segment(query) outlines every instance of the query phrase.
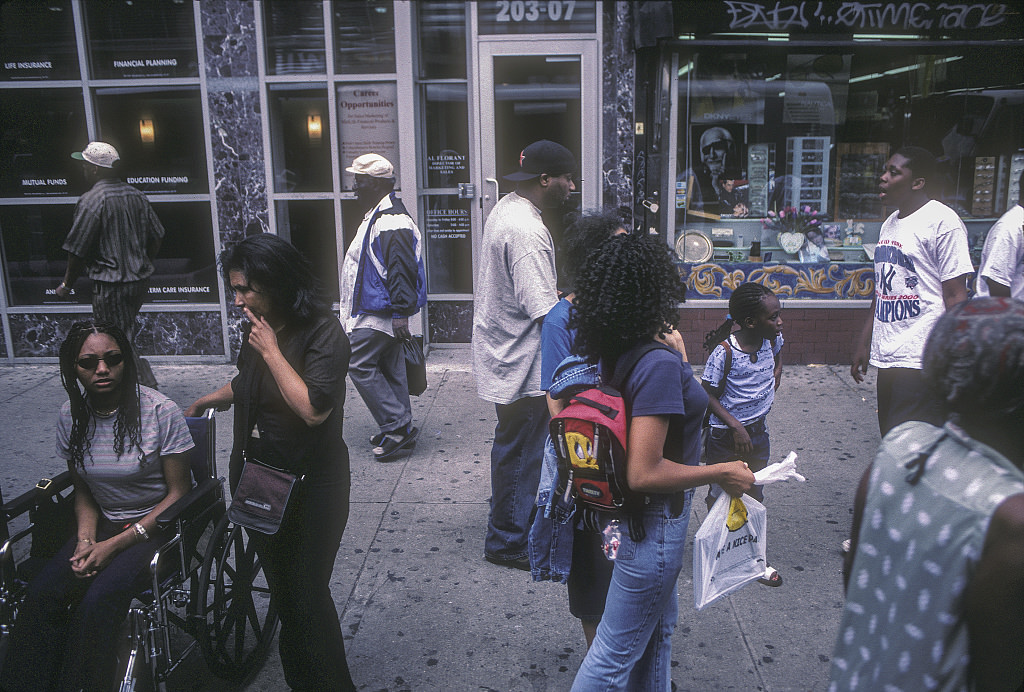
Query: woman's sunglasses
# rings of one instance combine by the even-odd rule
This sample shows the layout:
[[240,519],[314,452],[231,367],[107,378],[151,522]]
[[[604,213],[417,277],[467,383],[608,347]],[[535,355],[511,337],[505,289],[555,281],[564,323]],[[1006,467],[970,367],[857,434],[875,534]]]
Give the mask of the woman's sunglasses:
[[96,369],[101,359],[110,369],[122,363],[124,359],[123,353],[119,352],[108,352],[102,356],[94,355],[88,355],[80,357],[76,362],[79,367],[85,370],[92,371]]

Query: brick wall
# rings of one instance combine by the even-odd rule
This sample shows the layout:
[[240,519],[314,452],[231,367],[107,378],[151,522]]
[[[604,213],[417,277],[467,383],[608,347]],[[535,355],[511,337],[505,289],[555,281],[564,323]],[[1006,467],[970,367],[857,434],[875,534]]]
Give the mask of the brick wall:
[[[783,351],[783,362],[787,364],[850,364],[853,344],[868,315],[868,303],[862,308],[807,308],[791,307],[795,301],[783,302],[783,332],[786,342]],[[728,311],[727,304],[723,303],[721,308],[681,308],[680,330],[683,335],[690,361],[695,364],[704,364],[707,355],[702,346],[706,334],[721,325]]]

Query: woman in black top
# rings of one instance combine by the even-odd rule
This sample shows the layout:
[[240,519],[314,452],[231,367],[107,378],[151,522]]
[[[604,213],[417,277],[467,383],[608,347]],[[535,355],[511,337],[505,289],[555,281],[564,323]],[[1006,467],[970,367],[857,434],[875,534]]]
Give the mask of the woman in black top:
[[355,690],[346,661],[339,618],[328,584],[348,516],[350,480],[348,449],[342,438],[345,381],[350,353],[348,338],[320,292],[308,261],[290,244],[274,235],[264,234],[248,237],[220,255],[221,271],[235,295],[234,304],[244,312],[243,339],[237,362],[238,375],[224,387],[197,400],[186,412],[191,415],[210,407],[223,408],[235,404],[233,448],[230,463],[231,490],[237,486],[244,454],[276,467],[305,475],[289,505],[280,530],[273,537],[252,532],[281,620],[279,648],[287,684],[294,690]]

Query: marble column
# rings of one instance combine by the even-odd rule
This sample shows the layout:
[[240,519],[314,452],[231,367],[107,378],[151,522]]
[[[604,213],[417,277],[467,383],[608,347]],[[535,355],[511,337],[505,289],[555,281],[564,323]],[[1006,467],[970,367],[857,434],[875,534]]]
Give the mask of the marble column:
[[632,45],[633,24],[631,3],[620,0],[612,3],[602,3],[604,14],[603,58],[603,121],[602,125],[603,145],[603,199],[606,207],[622,209],[628,215],[633,207],[633,181],[635,101],[634,77],[635,61]]

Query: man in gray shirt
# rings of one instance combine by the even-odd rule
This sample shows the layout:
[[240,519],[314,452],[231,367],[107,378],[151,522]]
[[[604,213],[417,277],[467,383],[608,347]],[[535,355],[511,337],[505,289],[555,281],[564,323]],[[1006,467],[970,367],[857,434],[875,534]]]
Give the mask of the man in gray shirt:
[[473,363],[479,397],[496,404],[497,422],[491,456],[492,497],[484,550],[484,559],[500,565],[529,570],[527,543],[549,417],[541,381],[541,327],[544,317],[558,300],[553,240],[541,217],[541,209],[559,207],[575,188],[573,177],[577,164],[572,152],[554,142],[541,140],[526,147],[520,155],[520,170],[505,177],[517,183],[517,189],[497,202],[485,223],[476,293],[473,329]]

